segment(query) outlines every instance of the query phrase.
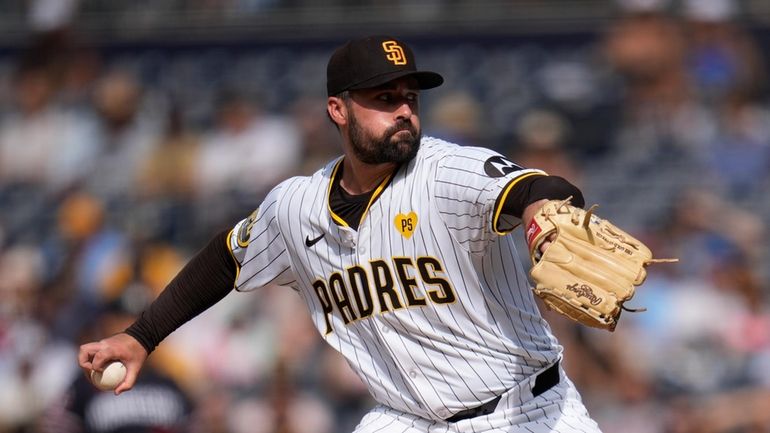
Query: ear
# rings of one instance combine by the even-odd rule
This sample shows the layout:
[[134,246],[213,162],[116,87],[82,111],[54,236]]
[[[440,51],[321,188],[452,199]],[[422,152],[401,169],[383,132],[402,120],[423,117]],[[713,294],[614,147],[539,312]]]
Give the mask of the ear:
[[346,125],[348,117],[348,108],[342,99],[337,97],[332,96],[327,98],[327,112],[331,120],[339,126]]

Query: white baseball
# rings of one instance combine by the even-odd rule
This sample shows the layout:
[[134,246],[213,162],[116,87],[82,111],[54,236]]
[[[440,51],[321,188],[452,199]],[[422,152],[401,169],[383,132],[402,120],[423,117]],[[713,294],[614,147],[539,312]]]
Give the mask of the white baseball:
[[103,391],[107,391],[115,389],[126,377],[126,369],[123,363],[118,361],[110,363],[107,367],[104,368],[103,372],[92,370],[90,375],[92,383],[99,389]]

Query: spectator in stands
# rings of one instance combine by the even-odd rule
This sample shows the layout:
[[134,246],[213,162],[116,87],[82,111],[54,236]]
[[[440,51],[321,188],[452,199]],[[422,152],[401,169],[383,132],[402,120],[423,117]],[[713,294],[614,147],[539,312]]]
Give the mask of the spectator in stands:
[[[67,392],[59,399],[49,406],[40,423],[39,430],[43,433],[182,433],[190,431],[190,415],[193,410],[193,402],[184,390],[150,363],[137,379],[136,394],[127,398],[123,396],[118,397],[110,392],[99,391],[82,375],[77,375]],[[85,340],[107,336],[118,332],[135,319],[135,313],[119,299],[108,304],[93,323],[84,330],[82,338]]]
[[765,87],[765,66],[757,43],[746,27],[737,24],[738,4],[735,0],[684,0],[683,4],[682,17],[687,46],[686,62],[689,76],[693,81],[699,96],[706,101],[718,105],[728,99],[733,92],[758,96]]
[[725,192],[735,200],[751,201],[756,199],[763,182],[770,178],[770,112],[761,100],[765,86],[765,67],[757,42],[747,30],[736,22],[738,10],[737,5],[733,0],[689,0],[684,2],[683,18],[687,37],[687,63],[689,75],[701,100],[712,107],[717,117],[716,132],[703,146],[702,154],[707,168],[720,179]]
[[306,96],[299,99],[292,105],[291,112],[300,134],[302,146],[302,155],[299,163],[298,174],[309,175],[313,173],[319,165],[334,158],[338,153],[337,134],[333,128],[329,128],[328,122],[318,108],[324,105],[316,98]]
[[138,164],[136,191],[137,206],[142,214],[154,216],[143,221],[143,230],[138,235],[145,239],[161,239],[183,245],[193,237],[197,227],[191,220],[195,214],[195,201],[197,193],[197,164],[200,147],[200,136],[187,127],[179,109],[174,108],[169,111],[164,133],[157,143]]
[[216,126],[204,137],[197,165],[198,169],[198,188],[204,199],[228,192],[251,195],[265,191],[274,185],[277,179],[292,173],[298,168],[301,148],[300,137],[298,128],[291,119],[280,114],[263,112],[259,106],[257,99],[233,90],[225,90],[220,99]]
[[143,198],[150,198],[163,197],[167,198],[188,199],[195,194],[195,163],[198,159],[200,141],[199,137],[186,126],[178,109],[169,110],[168,120],[165,125],[165,133],[147,154],[145,159],[138,164],[137,188],[139,196]]
[[114,204],[131,196],[136,188],[141,165],[159,142],[166,117],[164,104],[154,99],[155,95],[146,93],[140,82],[128,70],[116,69],[106,73],[98,82],[94,93],[93,104],[97,115],[95,127],[89,139],[98,146],[99,152],[88,174],[87,183],[87,190],[104,200],[111,209]]
[[566,118],[551,110],[541,109],[533,109],[524,113],[516,124],[516,135],[514,144],[511,151],[511,159],[525,167],[539,167],[551,175],[557,175],[571,180],[580,187],[580,170],[576,161],[570,152],[569,148],[571,128]]
[[623,114],[615,148],[615,158],[621,158],[625,163],[644,164],[648,165],[661,159],[662,153],[668,158],[692,158],[692,152],[698,149],[704,138],[713,134],[713,120],[695,98],[694,84],[690,81],[686,65],[686,42],[679,22],[661,9],[631,9],[625,11],[610,27],[603,42],[606,59],[623,81],[625,92],[621,107]]
[[42,413],[45,407],[57,399],[66,388],[69,381],[79,373],[69,367],[69,361],[74,354],[74,345],[53,336],[49,331],[51,324],[45,318],[45,266],[42,253],[38,247],[30,245],[16,245],[0,253],[0,431],[30,431]]
[[88,123],[81,117],[66,111],[57,105],[55,100],[57,92],[56,81],[42,65],[21,65],[16,74],[14,86],[15,94],[15,106],[13,111],[0,119],[0,190],[4,186],[24,185],[37,187],[45,191],[62,191],[85,176],[83,169],[92,160],[96,150],[94,143],[86,139],[88,132]]
[[51,235],[43,244],[46,261],[45,266],[49,274],[46,283],[46,302],[54,303],[50,309],[55,316],[51,318],[51,333],[71,341],[76,338],[77,333],[99,308],[117,297],[131,277],[131,245],[126,234],[117,229],[107,220],[104,203],[93,195],[80,191],[73,191],[64,198],[56,214],[56,233]]
[[428,127],[432,135],[444,137],[448,140],[463,145],[482,145],[491,131],[485,131],[482,125],[483,112],[480,102],[473,96],[467,92],[458,90],[440,97],[434,104],[427,116],[429,122]]

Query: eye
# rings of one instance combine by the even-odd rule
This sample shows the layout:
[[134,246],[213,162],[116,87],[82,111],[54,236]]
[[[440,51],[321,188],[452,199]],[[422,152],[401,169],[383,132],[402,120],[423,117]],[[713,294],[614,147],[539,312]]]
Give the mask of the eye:
[[377,96],[377,99],[382,101],[385,102],[390,102],[392,99],[392,95],[389,93],[382,93]]

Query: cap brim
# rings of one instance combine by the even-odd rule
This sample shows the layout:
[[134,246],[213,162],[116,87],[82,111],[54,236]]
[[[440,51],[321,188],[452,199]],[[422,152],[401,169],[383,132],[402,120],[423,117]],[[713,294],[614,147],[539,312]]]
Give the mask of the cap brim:
[[417,80],[419,88],[423,90],[437,87],[441,85],[444,81],[443,77],[437,73],[429,71],[395,71],[371,78],[363,82],[351,86],[346,90],[356,90],[376,87],[402,77],[413,77]]

